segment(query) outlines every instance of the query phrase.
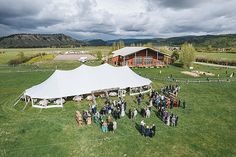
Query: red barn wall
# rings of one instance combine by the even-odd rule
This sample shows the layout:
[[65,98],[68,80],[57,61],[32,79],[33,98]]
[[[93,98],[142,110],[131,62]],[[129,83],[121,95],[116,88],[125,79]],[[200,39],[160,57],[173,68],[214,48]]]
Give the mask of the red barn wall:
[[[151,49],[147,49],[137,52],[136,53],[136,57],[141,57],[142,59],[142,63],[137,65],[137,62],[136,65],[134,65],[135,61],[135,53],[133,54],[131,54],[125,57],[125,62],[128,66],[132,67],[133,66],[153,66],[157,65],[158,61],[159,60],[163,62],[165,62],[165,64],[169,64],[171,63],[171,59],[163,54],[157,52]],[[111,61],[113,62],[111,63],[118,65],[122,65],[123,61],[123,57],[115,56],[117,57],[113,57]],[[146,50],[148,51],[147,56],[152,58],[152,60],[151,64],[145,65],[146,51]]]

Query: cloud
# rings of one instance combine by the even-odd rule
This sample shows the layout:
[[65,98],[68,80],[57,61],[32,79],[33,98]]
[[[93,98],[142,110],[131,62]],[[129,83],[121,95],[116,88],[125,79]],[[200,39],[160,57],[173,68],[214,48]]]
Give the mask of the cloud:
[[105,0],[28,0],[7,0],[9,1],[0,0],[0,35],[8,35],[14,33],[65,33],[77,38],[81,39],[102,38],[106,39],[121,38],[127,38],[132,37],[136,38],[157,37],[166,37],[186,35],[218,34],[223,33],[235,33],[236,23],[236,11],[233,6],[236,6],[236,0],[211,0],[207,1],[203,0],[145,0],[121,0],[117,1]]
[[191,8],[196,7],[205,1],[206,0],[150,0],[146,1],[148,2],[148,8],[151,9],[155,9],[159,6],[164,8],[181,9]]

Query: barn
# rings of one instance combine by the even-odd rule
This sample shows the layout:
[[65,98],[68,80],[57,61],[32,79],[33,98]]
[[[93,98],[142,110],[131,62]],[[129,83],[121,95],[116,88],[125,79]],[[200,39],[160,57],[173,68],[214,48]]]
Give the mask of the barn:
[[160,67],[164,66],[168,64],[171,64],[173,60],[172,60],[170,55],[166,54],[154,49],[146,47],[125,47],[118,50],[112,52],[113,57],[109,59],[109,63],[113,65],[120,66],[127,65],[130,67]]

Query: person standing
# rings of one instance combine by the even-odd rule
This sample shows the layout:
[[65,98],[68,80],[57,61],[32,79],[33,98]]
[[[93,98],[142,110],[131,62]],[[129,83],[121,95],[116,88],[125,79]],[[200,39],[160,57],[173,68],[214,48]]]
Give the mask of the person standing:
[[117,112],[117,117],[119,120],[121,116],[121,112],[120,107],[118,107]]
[[172,126],[175,127],[176,118],[175,115],[172,117]]
[[145,137],[151,136],[150,135],[150,129],[148,125],[145,130],[145,135],[144,133]]
[[113,122],[112,121],[108,123],[108,131],[113,131],[111,132],[115,131],[113,129]]
[[117,128],[117,122],[115,121],[113,121],[113,134]]
[[175,126],[177,126],[178,122],[178,116],[176,114]]
[[170,102],[170,109],[174,108],[173,107],[173,99],[171,97]]
[[124,108],[124,102],[121,107],[121,117],[124,117],[125,115],[125,108],[124,110],[125,106]]
[[147,107],[146,112],[146,118],[150,118],[151,111],[150,113],[150,111]]
[[170,126],[170,114],[167,118],[167,125]]
[[136,108],[135,107],[133,113],[133,117],[135,120],[138,113]]
[[152,137],[155,136],[156,128],[155,124],[153,124],[151,130]]
[[141,97],[138,96],[137,101],[139,106],[141,103]]
[[140,129],[141,135],[144,135],[145,133],[145,124],[143,120],[142,120],[140,124]]
[[143,108],[141,108],[141,113],[142,117],[145,117],[145,109]]
[[130,119],[132,119],[132,114],[131,116],[132,112],[130,108],[128,114]]
[[185,99],[183,102],[183,109],[185,109],[186,105]]

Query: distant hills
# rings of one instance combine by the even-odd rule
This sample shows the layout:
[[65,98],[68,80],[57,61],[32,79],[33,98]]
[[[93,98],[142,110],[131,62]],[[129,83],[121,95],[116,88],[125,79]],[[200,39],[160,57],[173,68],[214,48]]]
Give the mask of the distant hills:
[[[191,43],[195,46],[198,47],[206,47],[210,45],[213,47],[219,48],[222,47],[236,47],[236,34],[226,34],[224,35],[211,35],[193,36],[184,36],[180,37],[162,38],[144,39],[119,39],[124,41],[126,45],[129,45],[133,43],[136,44],[140,44],[138,43],[144,44],[151,43],[157,46],[179,46],[184,43],[186,42]],[[111,40],[106,42],[109,44],[111,44],[114,42],[119,42],[119,40]]]
[[32,48],[51,47],[77,47],[84,44],[84,42],[74,39],[72,37],[62,34],[14,34],[9,36],[3,37],[0,38],[0,47],[3,48]]
[[230,47],[236,47],[236,34],[214,35],[191,36],[174,37],[168,38],[163,38],[141,39],[126,39],[110,40],[106,41],[101,39],[97,39],[86,41],[81,40],[77,40],[69,36],[62,34],[16,34],[4,37],[0,37],[0,48],[29,48],[52,47],[78,47],[82,45],[95,46],[103,46],[112,45],[113,42],[118,42],[121,40],[128,46],[132,44],[144,44],[151,43],[157,46],[179,46],[185,42],[191,43],[197,47],[206,47],[210,45],[216,48],[225,47],[223,48]]

